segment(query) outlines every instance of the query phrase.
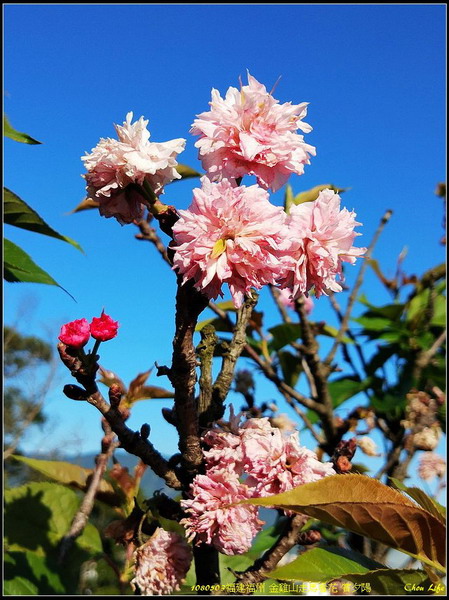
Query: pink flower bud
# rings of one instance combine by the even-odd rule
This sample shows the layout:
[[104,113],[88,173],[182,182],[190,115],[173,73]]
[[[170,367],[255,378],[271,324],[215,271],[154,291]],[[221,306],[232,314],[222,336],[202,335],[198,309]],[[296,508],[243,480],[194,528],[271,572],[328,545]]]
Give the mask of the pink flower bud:
[[58,339],[66,345],[69,346],[80,348],[86,345],[90,338],[91,332],[89,324],[87,320],[83,318],[83,319],[76,320],[63,325],[60,332]]
[[94,339],[102,342],[107,341],[116,337],[119,323],[107,315],[106,315],[103,310],[101,316],[98,318],[93,317],[90,327],[91,334]]

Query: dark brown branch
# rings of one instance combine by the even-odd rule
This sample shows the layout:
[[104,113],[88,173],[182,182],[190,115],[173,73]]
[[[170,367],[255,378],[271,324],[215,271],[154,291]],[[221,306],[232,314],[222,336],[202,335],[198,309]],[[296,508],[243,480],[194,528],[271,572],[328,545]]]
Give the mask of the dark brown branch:
[[381,233],[393,214],[391,210],[387,210],[383,216],[370,244],[368,248],[363,261],[353,288],[349,297],[347,307],[342,319],[340,327],[334,343],[329,353],[324,362],[330,366],[348,328],[350,318],[360,287],[362,284],[365,272],[375,246]]
[[143,439],[138,432],[136,432],[127,427],[120,411],[117,407],[109,405],[98,390],[88,397],[87,401],[98,409],[107,421],[119,439],[121,446],[128,452],[138,457],[156,473],[160,477],[164,479],[169,487],[176,489],[181,489],[182,485],[177,473],[147,439]]
[[186,472],[187,481],[191,481],[198,471],[202,463],[203,457],[200,444],[198,413],[195,395],[197,357],[193,341],[193,337],[199,314],[205,309],[208,303],[208,299],[193,287],[193,282],[189,281],[183,285],[181,277],[178,277],[178,288],[176,300],[176,331],[173,342],[172,364],[169,377],[174,389],[176,424],[179,435],[179,448],[182,456],[181,463]]
[[205,544],[202,544],[193,546],[193,552],[196,576],[197,577],[196,584],[199,586],[203,586],[207,589],[198,592],[198,595],[211,595],[210,586],[220,583],[219,560],[219,555],[217,550],[212,546]]

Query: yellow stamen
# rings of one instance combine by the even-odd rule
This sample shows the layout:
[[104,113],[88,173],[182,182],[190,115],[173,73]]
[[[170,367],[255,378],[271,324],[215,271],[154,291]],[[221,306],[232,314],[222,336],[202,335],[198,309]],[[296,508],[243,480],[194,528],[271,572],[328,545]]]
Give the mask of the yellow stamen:
[[218,258],[222,253],[226,251],[226,240],[224,239],[220,239],[216,241],[212,250],[211,257],[213,259]]

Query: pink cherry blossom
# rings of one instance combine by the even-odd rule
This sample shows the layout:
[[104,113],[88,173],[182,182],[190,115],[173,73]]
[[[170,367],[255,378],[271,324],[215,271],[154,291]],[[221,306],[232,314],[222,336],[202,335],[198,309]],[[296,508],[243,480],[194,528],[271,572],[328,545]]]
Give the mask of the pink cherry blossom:
[[286,252],[285,259],[290,265],[287,275],[279,280],[281,287],[286,287],[292,290],[292,297],[297,298],[301,294],[306,294],[313,286],[317,298],[323,294],[327,295],[330,291],[339,292],[342,288],[337,279],[343,280],[342,267],[343,262],[354,264],[357,257],[361,256],[366,252],[366,248],[357,248],[352,245],[354,239],[358,234],[353,229],[360,224],[355,219],[356,214],[344,208],[340,210],[340,196],[330,189],[324,189],[315,201],[291,206],[287,222],[289,232],[290,246]]
[[206,462],[206,467],[209,473],[213,469],[221,469],[240,473],[243,462],[243,454],[240,436],[230,432],[224,431],[218,428],[209,430],[205,433],[202,439],[209,448],[203,452]]
[[252,490],[240,482],[237,474],[220,470],[212,470],[206,475],[197,475],[192,483],[190,492],[193,499],[182,500],[181,504],[189,516],[180,521],[185,526],[189,541],[194,540],[195,544],[203,543],[212,544],[216,549],[225,554],[231,555],[245,553],[251,546],[252,540],[263,524],[258,518],[258,510],[257,506],[233,504],[252,496]]
[[334,472],[330,463],[321,463],[317,458],[314,452],[299,445],[297,431],[287,436],[280,429],[271,426],[268,418],[260,418],[258,419],[249,419],[242,427],[240,436],[243,449],[243,471],[250,476],[245,482],[255,488],[255,496],[267,496],[289,490],[299,485],[315,481]]
[[203,292],[207,297],[212,298],[222,295],[221,288],[224,283],[228,284],[235,306],[239,307],[252,287],[259,289],[266,284],[273,283],[284,274],[285,267],[283,259],[278,256],[281,246],[286,243],[284,237],[286,216],[284,210],[271,204],[267,192],[256,185],[235,187],[230,181],[225,179],[218,183],[212,183],[204,176],[201,180],[202,187],[194,190],[194,200],[188,210],[179,210],[180,218],[173,227],[175,243],[174,267],[183,275],[184,282],[190,279],[195,280],[195,287]]
[[168,532],[159,527],[148,541],[135,552],[135,577],[130,581],[134,589],[138,589],[141,595],[169,595],[180,590],[180,585],[185,578],[191,562],[192,556],[191,548],[182,537],[175,533]]
[[115,321],[109,316],[105,314],[104,310],[99,318],[94,317],[91,322],[90,329],[92,337],[97,340],[102,342],[110,340],[116,337],[119,324],[117,321]]
[[134,220],[142,218],[145,207],[145,199],[139,189],[129,184],[143,185],[145,181],[157,196],[161,194],[165,185],[180,176],[175,168],[177,155],[184,150],[186,139],[176,139],[162,143],[149,142],[150,133],[147,128],[148,121],[142,117],[132,124],[133,113],[129,112],[123,125],[115,127],[119,139],[102,138],[96,147],[82,158],[88,172],[84,176],[87,183],[88,197],[99,202],[101,216],[114,217],[121,223],[130,223]]
[[190,133],[201,136],[195,145],[199,150],[199,157],[211,180],[218,180],[222,178],[238,178],[248,174],[256,175],[259,186],[276,191],[282,187],[292,173],[303,174],[305,164],[310,164],[309,155],[315,155],[315,148],[305,143],[303,136],[295,133],[299,129],[306,133],[313,129],[303,121],[307,113],[307,103],[294,105],[290,102],[281,104],[268,92],[264,86],[248,73],[248,84],[240,89],[230,87],[223,99],[216,89],[212,89],[211,111],[200,113],[194,121]]
[[58,339],[68,346],[80,348],[86,345],[90,338],[91,333],[89,324],[87,320],[83,318],[84,319],[75,320],[66,324],[62,325]]
[[424,452],[420,459],[418,470],[418,474],[421,479],[426,480],[430,480],[436,477],[440,478],[443,477],[446,471],[446,462],[444,458],[433,452]]

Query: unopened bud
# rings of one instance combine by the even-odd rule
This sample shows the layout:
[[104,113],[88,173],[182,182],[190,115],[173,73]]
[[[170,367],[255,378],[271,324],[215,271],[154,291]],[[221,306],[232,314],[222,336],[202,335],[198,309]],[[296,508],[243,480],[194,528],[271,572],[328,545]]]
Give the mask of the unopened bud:
[[176,417],[173,410],[165,407],[161,410],[163,418],[170,424],[176,426]]
[[352,469],[352,465],[351,463],[346,456],[340,456],[334,463],[334,468],[337,473],[342,474],[347,473]]
[[112,407],[117,408],[118,408],[119,405],[123,394],[123,390],[121,386],[118,384],[114,383],[110,385],[109,392],[109,400]]
[[64,385],[63,392],[68,398],[73,400],[82,401],[87,400],[88,393],[82,388],[76,385],[72,384]]
[[63,363],[71,372],[75,372],[79,370],[82,365],[81,361],[78,356],[79,349],[68,346],[61,342],[57,344],[57,348],[60,358]]
[[142,439],[147,440],[150,434],[151,429],[149,425],[146,423],[141,426],[140,435]]
[[314,530],[310,530],[305,532],[299,533],[298,538],[298,544],[305,546],[306,545],[311,545],[320,542],[322,537],[320,531]]

